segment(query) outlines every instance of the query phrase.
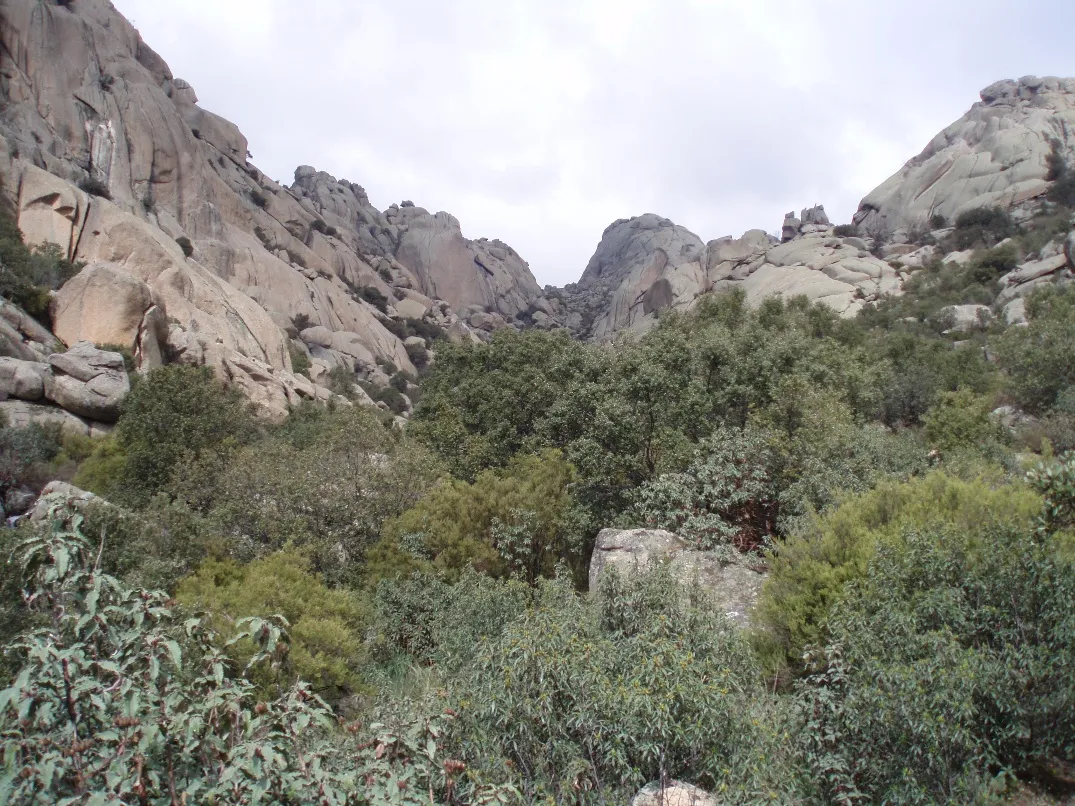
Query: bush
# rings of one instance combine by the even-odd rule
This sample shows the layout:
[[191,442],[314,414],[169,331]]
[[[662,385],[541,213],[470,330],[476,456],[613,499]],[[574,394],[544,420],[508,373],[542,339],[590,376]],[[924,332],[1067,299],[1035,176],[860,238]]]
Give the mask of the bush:
[[360,298],[373,306],[382,313],[387,313],[388,305],[388,300],[380,290],[373,286],[363,286],[357,291]]
[[507,625],[523,613],[531,601],[531,589],[521,581],[495,579],[466,568],[456,583],[448,584],[434,576],[417,573],[406,579],[379,581],[374,602],[375,619],[373,631],[380,654],[386,659],[402,654],[417,664],[432,665],[453,672],[470,660],[475,647],[485,641],[496,640]]
[[392,284],[393,278],[391,271],[387,267],[382,267],[378,269],[378,274],[384,282],[388,284]]
[[309,316],[304,313],[299,313],[292,319],[292,323],[296,330],[301,333],[303,331],[313,326],[313,324]]
[[447,340],[447,335],[443,329],[435,323],[424,319],[408,318],[405,321],[410,335],[414,335],[422,337],[429,344],[438,341],[443,341]]
[[833,231],[835,236],[843,238],[846,237],[857,237],[859,233],[857,228],[854,224],[837,225]]
[[296,408],[278,434],[237,451],[224,466],[209,474],[196,463],[185,465],[174,486],[191,505],[206,513],[207,520],[228,540],[231,555],[248,560],[294,545],[314,562],[314,570],[334,584],[359,578],[366,550],[380,536],[383,524],[417,504],[439,477],[439,468],[428,452],[385,429],[369,409],[355,406],[331,411],[312,405]]
[[11,802],[179,802],[176,792],[195,795],[200,802],[344,803],[381,801],[410,787],[447,803],[454,793],[468,802],[504,802],[511,793],[458,780],[445,773],[442,741],[445,720],[416,723],[394,717],[391,725],[373,724],[369,732],[335,732],[331,711],[307,684],[277,685],[270,696],[250,679],[286,680],[288,634],[276,620],[247,619],[233,627],[234,641],[251,646],[250,661],[241,671],[218,647],[220,638],[201,620],[176,611],[165,593],[131,589],[95,568],[96,546],[80,534],[76,514],[53,509],[53,530],[22,545],[18,557],[32,612],[45,625],[11,644],[21,666],[11,686],[0,693],[0,752],[6,771],[6,799]]
[[944,216],[938,213],[932,215],[929,220],[929,224],[932,229],[942,229],[948,227],[948,219]]
[[969,536],[980,535],[995,527],[1026,528],[1040,510],[1041,500],[1023,485],[993,485],[987,480],[962,481],[937,471],[925,477],[903,482],[883,481],[873,490],[847,499],[839,508],[801,524],[776,551],[771,560],[771,572],[760,598],[755,618],[763,632],[758,638],[763,651],[778,667],[788,663],[792,669],[801,669],[805,647],[824,642],[827,636],[826,618],[850,581],[862,578],[879,544],[895,541],[907,530],[949,529]]
[[15,212],[5,198],[0,193],[0,296],[12,302],[43,323],[48,324],[50,296],[49,291],[59,288],[78,273],[84,264],[71,262],[65,259],[59,246],[49,243],[42,244],[30,249],[24,244],[22,235],[17,223]]
[[83,191],[91,195],[109,200],[113,199],[109,189],[105,183],[95,177],[90,176],[80,181],[78,187]]
[[48,466],[61,450],[62,440],[58,428],[32,424],[26,427],[16,428],[6,427],[0,428],[0,505],[8,491],[24,486],[38,487],[47,480],[49,473]]
[[1061,395],[1075,384],[1075,291],[1050,289],[1035,292],[1027,300],[1028,326],[1008,329],[991,341],[991,347],[1000,366],[1007,371],[1008,388],[1018,406],[1033,414],[1043,414],[1056,405]]
[[268,200],[265,194],[264,194],[258,190],[250,190],[250,198],[254,205],[263,209],[267,206]]
[[1015,234],[1015,227],[1008,213],[998,208],[979,208],[961,213],[956,219],[953,237],[957,248],[965,250],[973,248],[988,247]]
[[392,413],[396,415],[403,415],[409,408],[407,400],[401,392],[392,386],[379,389],[374,399],[378,402],[384,402]]
[[963,448],[982,448],[987,444],[1001,442],[1003,435],[1001,429],[991,416],[993,407],[990,398],[978,395],[969,390],[944,393],[923,418],[925,436],[930,446],[943,451],[951,451]]
[[429,354],[426,348],[419,343],[407,344],[405,348],[408,356],[416,368],[421,369],[425,368],[429,363]]
[[778,467],[771,434],[757,428],[739,429],[721,429],[700,444],[692,463],[684,473],[665,474],[645,484],[637,491],[634,514],[650,528],[666,529],[678,533],[704,550],[729,545],[740,551],[749,551],[768,544],[776,529],[779,508]]
[[176,466],[185,458],[200,458],[203,454],[226,453],[254,436],[255,424],[247,404],[239,392],[227,389],[213,377],[210,369],[175,365],[155,369],[134,385],[125,402],[124,410],[116,428],[116,438],[125,458],[119,484],[114,488],[122,501],[142,505],[171,482]]
[[996,281],[1001,276],[1015,269],[1019,264],[1020,258],[1016,247],[1011,242],[1001,246],[986,250],[976,255],[969,268],[969,279],[979,283],[986,284]]
[[[193,575],[181,581],[176,590],[176,599],[182,604],[207,612],[209,621],[225,641],[234,637],[236,626],[245,618],[283,616],[290,627],[291,642],[289,658],[292,668],[285,684],[303,679],[331,703],[361,691],[361,668],[365,661],[362,633],[368,621],[368,611],[351,592],[340,590],[329,590],[311,570],[309,561],[293,550],[276,553],[242,566],[230,560],[208,560]],[[248,641],[231,645],[228,651],[237,663],[245,666],[256,651],[256,645]]]
[[437,573],[454,580],[468,566],[493,576],[516,576],[533,585],[538,577],[551,575],[559,561],[565,561],[581,571],[586,556],[573,529],[570,487],[575,471],[556,450],[539,455],[518,457],[502,472],[484,471],[473,484],[446,478],[415,507],[385,525],[385,537],[369,557],[370,573],[375,577],[407,576],[415,570]]
[[308,376],[312,363],[306,351],[292,340],[289,343],[288,347],[292,365],[292,370],[294,374],[299,375],[299,374]]
[[414,382],[413,376],[405,372],[397,372],[390,378],[390,383],[392,387],[399,392],[406,393],[411,384]]
[[605,577],[600,596],[588,603],[578,599],[563,583],[543,583],[534,607],[508,625],[499,637],[479,644],[473,664],[457,683],[458,739],[483,775],[511,776],[508,780],[522,790],[525,802],[623,802],[646,781],[669,778],[692,781],[735,803],[754,787],[773,794],[791,787],[781,763],[780,740],[769,735],[758,704],[765,699],[750,648],[698,590],[686,597],[665,569],[656,569],[623,585],[613,573]]
[[180,246],[186,258],[189,258],[193,255],[194,249],[193,245],[187,236],[182,236],[176,239],[176,243]]
[[315,218],[310,227],[311,231],[318,232],[329,237],[337,237],[338,235],[336,228],[326,224],[324,220]]
[[858,792],[869,803],[972,803],[987,793],[996,770],[1026,774],[1069,752],[1075,739],[1075,684],[1069,671],[1075,659],[1075,622],[1070,605],[1075,595],[1075,567],[1059,556],[1054,541],[1022,529],[975,529],[971,531],[939,530],[906,533],[899,545],[883,545],[866,576],[830,614],[831,643],[820,672],[803,688],[803,711],[815,717],[803,733],[813,761],[823,760],[815,774],[829,785],[831,794]]

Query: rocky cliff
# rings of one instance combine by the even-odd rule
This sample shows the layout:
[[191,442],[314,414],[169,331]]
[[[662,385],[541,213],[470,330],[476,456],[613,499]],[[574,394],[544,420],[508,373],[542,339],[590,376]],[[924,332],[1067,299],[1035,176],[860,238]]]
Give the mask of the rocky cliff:
[[[211,366],[277,417],[299,399],[328,397],[321,384],[335,366],[344,366],[361,378],[384,381],[384,366],[415,371],[407,346],[407,320],[425,320],[461,338],[476,338],[460,316],[482,315],[477,324],[492,328],[527,310],[541,293],[525,261],[505,243],[464,239],[458,221],[446,213],[432,214],[409,203],[378,212],[360,186],[301,166],[291,187],[277,185],[248,161],[247,140],[234,124],[200,107],[193,87],[177,77],[107,0],[80,0],[74,3],[4,0],[0,5],[0,137],[0,175],[27,243],[57,243],[66,258],[89,264],[58,296],[53,310],[56,335],[69,346],[84,340],[129,346],[148,367],[168,357]],[[291,354],[297,349],[313,360],[309,378],[294,375]]]

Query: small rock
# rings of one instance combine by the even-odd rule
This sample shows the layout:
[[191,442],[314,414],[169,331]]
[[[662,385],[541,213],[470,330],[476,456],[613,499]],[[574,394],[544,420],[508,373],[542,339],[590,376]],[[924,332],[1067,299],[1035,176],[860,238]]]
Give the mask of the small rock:
[[26,488],[9,489],[4,498],[3,504],[3,508],[7,516],[19,516],[24,514],[29,511],[34,502],[36,497],[32,491]]

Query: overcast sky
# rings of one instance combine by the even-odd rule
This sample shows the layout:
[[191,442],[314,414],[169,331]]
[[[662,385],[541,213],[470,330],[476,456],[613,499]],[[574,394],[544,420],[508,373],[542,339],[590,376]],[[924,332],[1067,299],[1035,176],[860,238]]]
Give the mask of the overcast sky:
[[180,77],[193,84],[203,107],[236,122],[248,138],[257,167],[290,185],[296,165],[307,164],[362,185],[380,209],[404,199],[457,216],[467,237],[497,237],[517,248],[541,284],[577,281],[606,226],[617,218],[657,212],[709,239],[757,228],[778,232],[784,212],[822,202],[835,223],[847,223],[861,199],[978,100],[978,91],[996,80],[1027,75],[1075,75],[1075,3],[1070,0],[903,0],[736,0],[233,0],[113,0]]

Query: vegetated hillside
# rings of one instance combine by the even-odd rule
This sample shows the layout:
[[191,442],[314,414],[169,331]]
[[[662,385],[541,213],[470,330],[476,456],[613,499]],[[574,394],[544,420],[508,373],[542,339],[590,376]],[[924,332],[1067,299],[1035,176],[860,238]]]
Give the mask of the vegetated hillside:
[[779,240],[759,231],[708,242],[654,214],[611,224],[577,287],[539,293],[519,255],[498,242],[464,240],[455,219],[407,204],[378,213],[359,187],[301,167],[290,189],[271,182],[249,163],[241,133],[207,111],[105,0],[16,1],[0,4],[0,128],[10,147],[0,155],[8,195],[0,199],[0,500],[14,527],[0,531],[0,803],[617,803],[691,794],[705,803],[974,803],[1071,797],[1075,744],[1075,328],[1071,81],[1029,77],[988,87],[972,110],[865,201],[854,223],[834,227],[820,207],[787,216]]
[[[1062,787],[1075,742],[1075,623],[1074,460],[1057,457],[1073,445],[1074,292],[1051,286],[1029,297],[1025,326],[975,320],[958,327],[936,310],[982,282],[970,276],[993,261],[996,246],[975,253],[964,285],[936,289],[927,269],[903,297],[850,320],[804,298],[748,306],[741,291],[712,295],[689,314],[666,313],[648,334],[612,346],[579,342],[562,333],[500,332],[489,343],[442,346],[407,432],[387,427],[368,409],[307,403],[273,426],[203,369],[172,364],[136,380],[113,435],[96,442],[37,425],[2,430],[5,494],[59,475],[103,497],[77,496],[56,485],[19,528],[2,532],[6,558],[1,616],[8,647],[0,709],[6,789],[12,802],[89,798],[294,802],[623,802],[647,782],[676,779],[735,803],[967,802]],[[605,527],[663,529],[697,556],[768,578],[746,629],[714,604],[713,591],[674,561],[636,574],[587,576],[597,531]],[[653,540],[651,532],[621,532],[612,542]]]

